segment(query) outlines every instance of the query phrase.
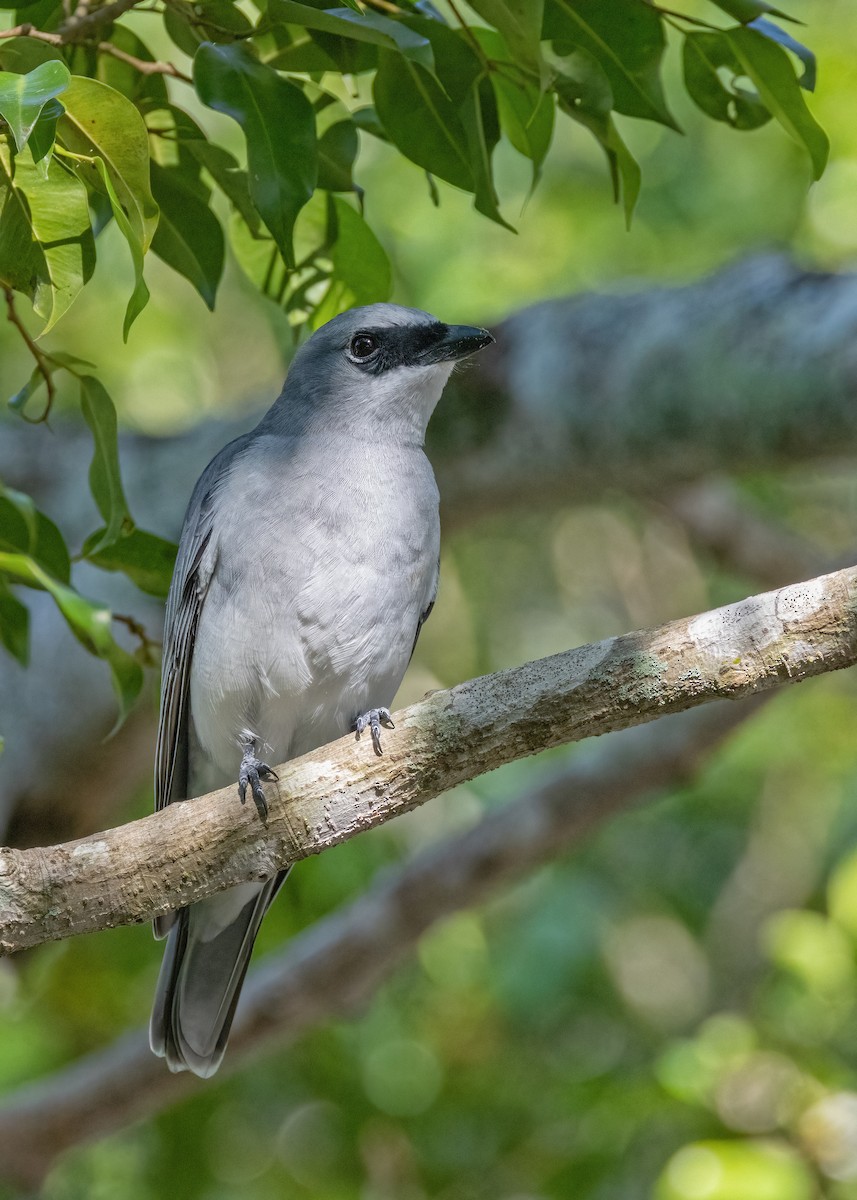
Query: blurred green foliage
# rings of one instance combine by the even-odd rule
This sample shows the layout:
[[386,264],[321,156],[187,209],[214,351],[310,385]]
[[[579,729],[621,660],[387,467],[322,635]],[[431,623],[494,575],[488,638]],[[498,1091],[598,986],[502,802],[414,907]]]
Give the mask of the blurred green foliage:
[[[205,1086],[195,1098],[137,1128],[71,1154],[46,1181],[47,1200],[91,1198],[302,1200],[856,1200],[857,1188],[857,688],[844,674],[785,692],[738,734],[700,777],[640,811],[616,819],[578,853],[541,871],[480,912],[459,914],[423,939],[416,959],[397,973],[363,1014]],[[495,163],[498,192],[518,236],[473,213],[469,197],[441,183],[436,209],[418,168],[364,134],[358,174],[367,213],[392,262],[395,297],[453,320],[493,321],[531,301],[586,288],[683,280],[752,250],[786,247],[813,264],[846,266],[857,248],[853,193],[857,178],[857,13],[847,0],[806,0],[792,5],[821,64],[813,112],[832,136],[832,164],[810,191],[806,154],[770,126],[744,134],[704,120],[674,86],[682,64],[675,44],[666,56],[666,94],[687,136],[617,118],[646,180],[630,233],[612,206],[598,149],[574,126],[559,128],[538,189],[530,198],[531,169],[501,141]],[[752,581],[713,570],[667,513],[619,497],[549,515],[490,520],[445,542],[438,607],[422,636],[401,702],[474,674],[735,598],[755,589]],[[97,363],[125,428],[167,434],[217,413],[257,406],[277,389],[293,342],[284,312],[249,286],[230,256],[213,316],[188,283],[155,262],[147,271],[152,299],[122,346],[123,307],[134,276],[117,229],[105,231],[93,281],[63,320],[64,344]],[[147,1017],[160,955],[144,930],[121,929],[0,962],[0,1082],[10,1090],[109,1040]],[[417,813],[299,866],[262,929],[260,954],[365,888],[375,871],[530,786],[541,768],[527,761],[459,789]],[[832,557],[851,548],[857,526],[857,493],[849,467],[744,480],[747,501],[818,542]],[[7,392],[31,367],[13,330],[0,325],[0,372]],[[143,35],[150,17],[134,13],[126,21]],[[77,395],[59,395],[58,410],[72,414]],[[147,810],[148,793],[116,821]]]

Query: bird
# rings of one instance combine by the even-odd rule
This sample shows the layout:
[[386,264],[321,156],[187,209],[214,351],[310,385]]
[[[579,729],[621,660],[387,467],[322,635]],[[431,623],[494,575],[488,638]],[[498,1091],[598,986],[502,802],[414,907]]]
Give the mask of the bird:
[[[447,324],[418,309],[383,303],[350,309],[319,327],[295,354],[280,395],[253,430],[229,443],[207,466],[194,488],[184,520],[166,608],[160,709],[155,758],[156,809],[235,783],[242,805],[249,790],[261,821],[268,815],[264,784],[278,778],[270,765],[300,756],[351,731],[359,738],[368,731],[374,753],[382,754],[381,730],[394,728],[389,710],[434,602],[438,583],[440,540],[438,488],[424,446],[427,424],[456,363],[495,341],[487,329]],[[222,1060],[260,921],[290,873],[288,866],[266,880],[245,883],[155,919],[155,937],[167,939],[150,1022],[150,1046],[172,1070],[212,1076]]]

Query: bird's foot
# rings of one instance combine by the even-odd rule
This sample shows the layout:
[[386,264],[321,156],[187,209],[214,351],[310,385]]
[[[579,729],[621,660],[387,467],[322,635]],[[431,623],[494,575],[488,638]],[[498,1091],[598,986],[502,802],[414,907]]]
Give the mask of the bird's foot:
[[261,781],[266,780],[276,781],[279,777],[269,765],[256,757],[255,750],[256,743],[254,739],[244,742],[242,758],[239,771],[238,790],[241,803],[245,804],[247,787],[249,783],[254,801],[261,820],[265,823],[268,813],[268,808]]
[[381,737],[381,726],[390,729],[395,729],[390,712],[386,707],[372,709],[357,718],[354,725],[357,741],[368,726],[370,731],[374,750],[377,756],[382,756]]

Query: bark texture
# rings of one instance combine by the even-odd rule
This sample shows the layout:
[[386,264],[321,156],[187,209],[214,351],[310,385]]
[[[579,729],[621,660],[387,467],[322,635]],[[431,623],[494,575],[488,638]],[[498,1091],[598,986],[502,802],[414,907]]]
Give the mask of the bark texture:
[[[399,869],[382,877],[357,901],[317,923],[254,971],[244,989],[223,1071],[235,1070],[273,1043],[288,1044],[315,1026],[360,1008],[414,947],[426,929],[455,911],[484,902],[535,867],[560,856],[619,811],[648,800],[696,772],[711,752],[767,697],[761,696],[742,703],[718,704],[672,717],[649,728],[627,730],[541,779],[519,799],[486,817],[465,834],[442,840]],[[206,1085],[189,1074],[171,1075],[150,1052],[145,1032],[137,1031],[59,1072],[9,1095],[0,1109],[0,1179],[35,1188],[60,1156],[73,1145],[102,1137],[162,1109]]]
[[[595,499],[612,490],[660,496],[701,475],[804,463],[857,451],[857,276],[809,272],[782,255],[750,259],[691,285],[557,299],[516,313],[497,328],[497,346],[456,374],[431,425],[429,450],[439,476],[446,534],[488,512]],[[46,597],[32,599],[34,652],[29,670],[4,661],[0,724],[7,746],[0,768],[0,825],[18,845],[70,837],[110,819],[110,803],[120,803],[140,784],[141,774],[127,770],[113,773],[111,789],[83,785],[81,766],[112,725],[115,711],[106,669],[75,643]],[[60,437],[7,419],[0,435],[0,478],[30,493],[63,525],[75,549],[100,522],[84,483],[92,451],[87,431],[56,428]],[[141,526],[175,537],[193,482],[217,449],[255,421],[250,415],[238,422],[207,422],[189,434],[167,440],[125,435],[120,452],[129,501]],[[80,589],[142,619],[157,637],[161,610],[122,579],[82,565],[75,570]],[[153,737],[150,710],[140,709],[122,735],[127,760],[142,761]],[[79,779],[86,802],[72,808],[64,802],[70,773]],[[260,408],[269,404],[280,383],[272,380],[271,395],[260,399]],[[34,747],[39,751],[40,771],[32,771]]]
[[277,768],[281,780],[268,788],[270,813],[265,827],[252,807],[239,807],[233,786],[169,808],[127,825],[63,845],[0,853],[0,948],[7,953],[76,934],[142,921],[246,880],[270,877],[281,866],[333,846],[501,765],[551,747],[638,724],[718,698],[739,698],[857,662],[857,568],[849,568],[648,631],[617,637],[474,680],[434,694],[398,714],[396,731],[385,736],[386,757],[376,759],[368,743],[347,737]]

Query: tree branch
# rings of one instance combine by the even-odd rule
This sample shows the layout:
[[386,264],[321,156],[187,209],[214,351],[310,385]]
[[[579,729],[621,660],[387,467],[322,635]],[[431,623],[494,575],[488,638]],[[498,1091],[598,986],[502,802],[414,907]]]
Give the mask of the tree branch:
[[346,840],[487,771],[543,749],[641,723],[718,698],[739,698],[857,662],[857,568],[851,568],[645,632],[628,634],[474,680],[430,696],[398,715],[398,730],[386,738],[387,756],[380,760],[348,737],[278,768],[280,783],[268,789],[270,812],[265,828],[252,808],[239,808],[232,786],[112,830],[49,849],[5,850],[0,857],[0,944],[4,953],[77,934],[145,920],[247,880],[269,877],[282,866]]
[[[668,719],[649,728],[629,730],[577,757],[512,803],[483,819],[468,832],[439,842],[396,871],[386,873],[356,901],[293,939],[285,950],[266,959],[245,987],[222,1073],[233,1071],[274,1041],[291,1043],[309,1029],[362,1007],[432,925],[459,909],[479,904],[537,866],[557,858],[617,812],[652,798],[658,791],[692,775],[715,749],[766,697],[739,704],[720,704]],[[189,1074],[171,1075],[150,1052],[145,1032],[139,1031],[6,1098],[0,1110],[0,1177],[32,1187],[38,1185],[58,1157],[72,1145],[102,1137],[164,1108],[206,1085]]]

